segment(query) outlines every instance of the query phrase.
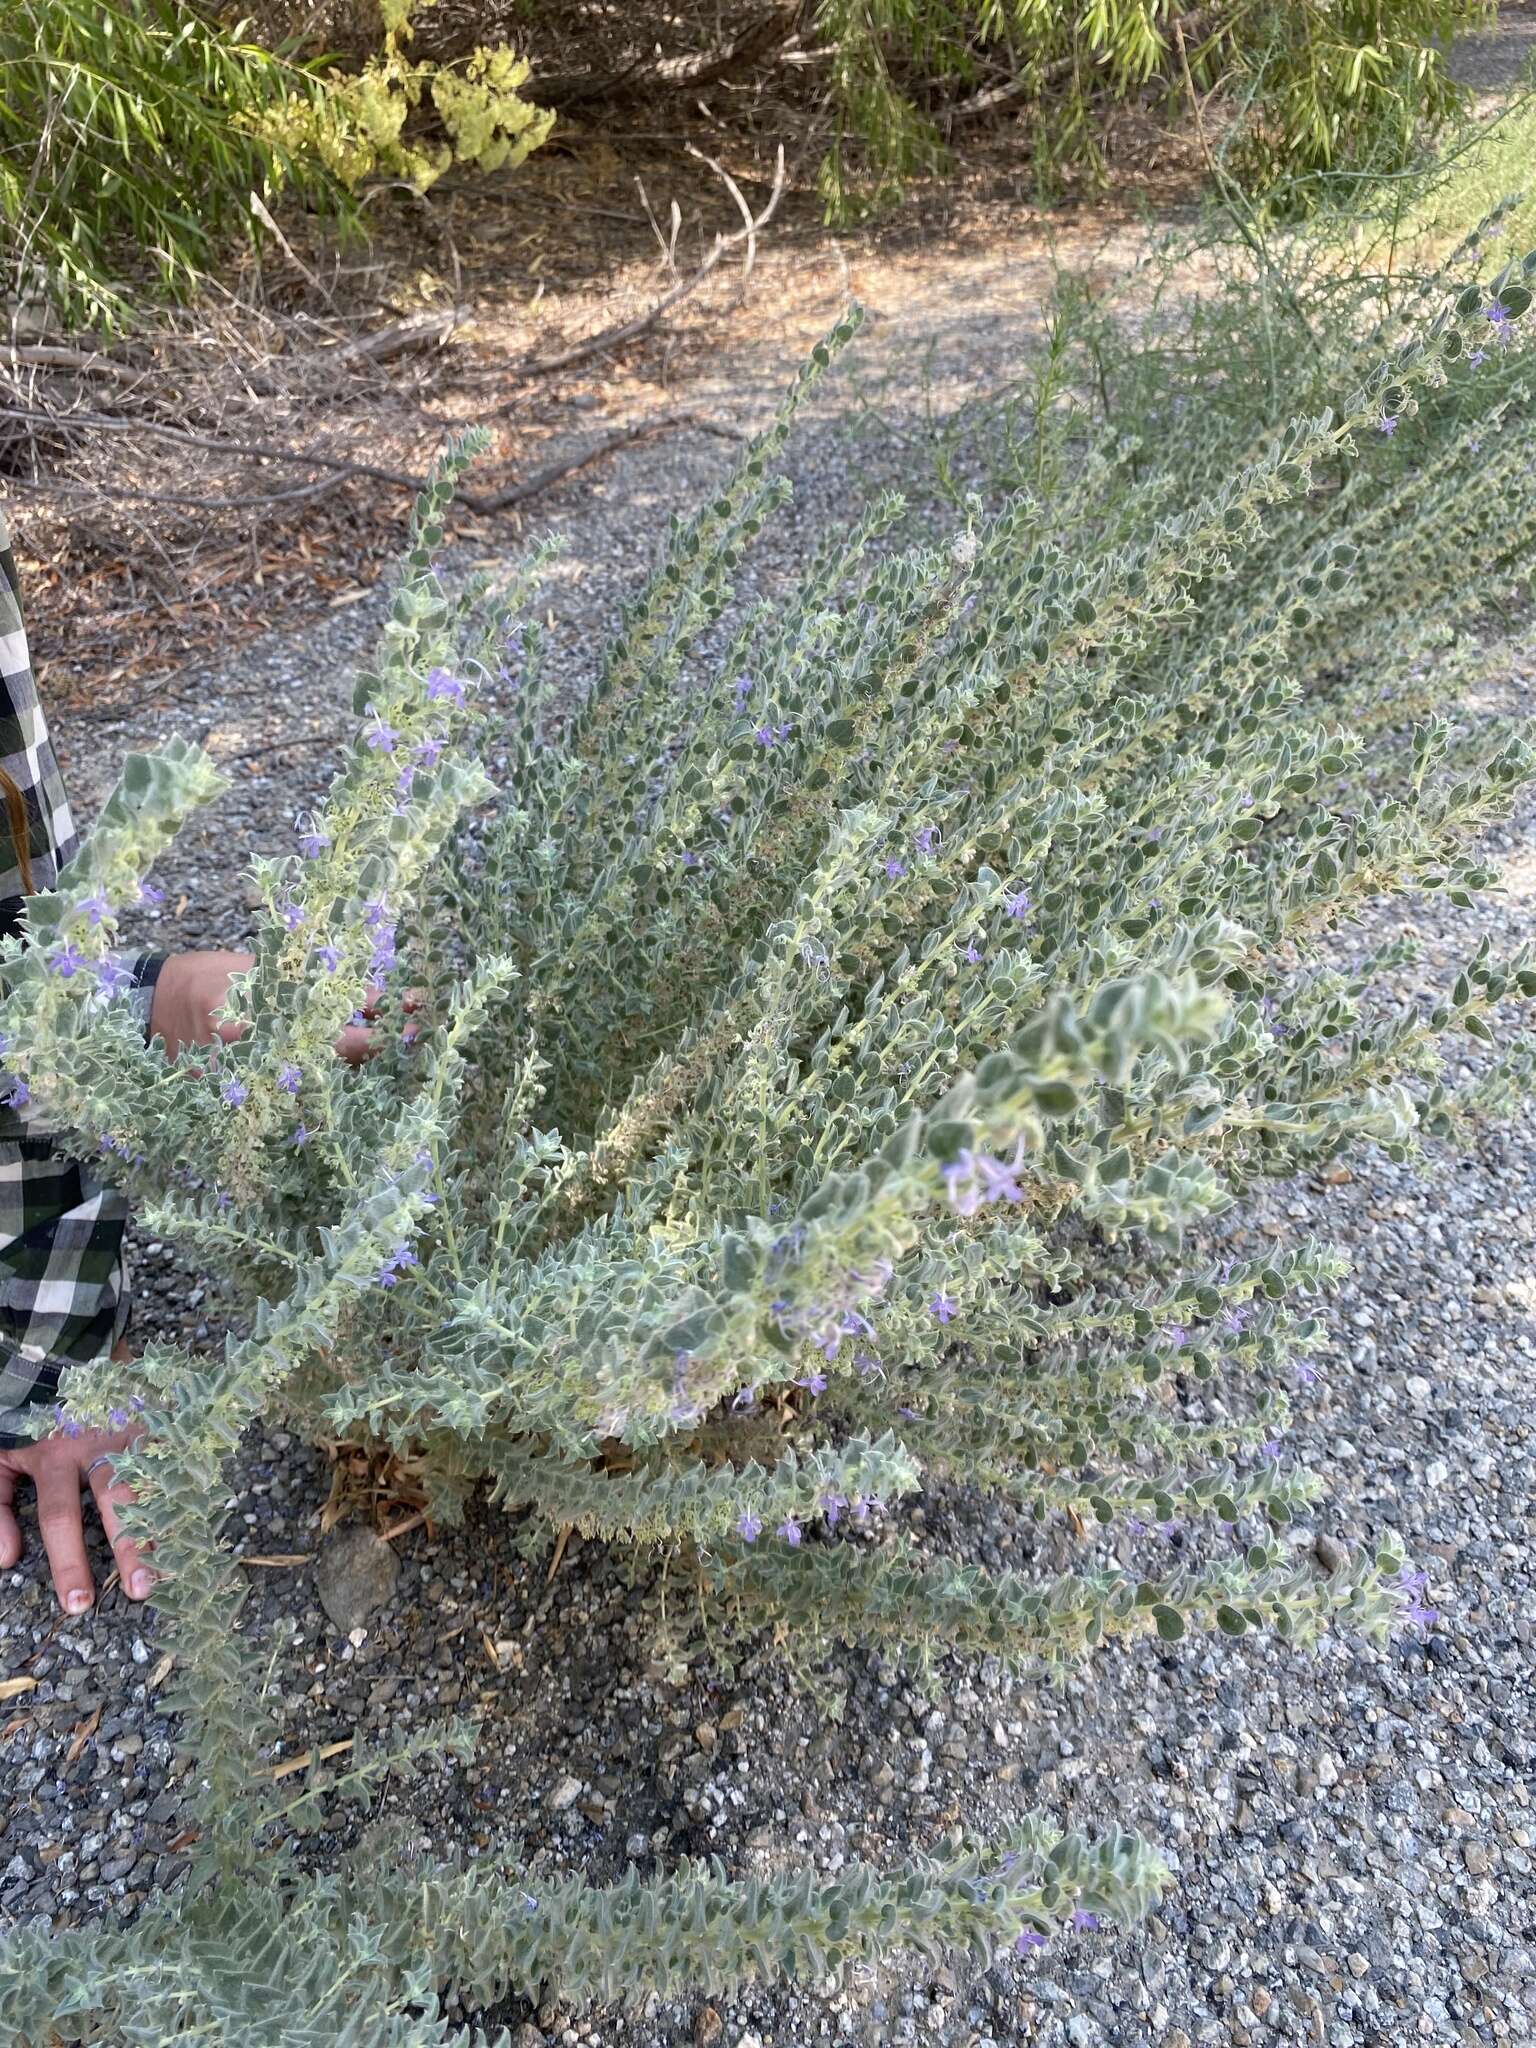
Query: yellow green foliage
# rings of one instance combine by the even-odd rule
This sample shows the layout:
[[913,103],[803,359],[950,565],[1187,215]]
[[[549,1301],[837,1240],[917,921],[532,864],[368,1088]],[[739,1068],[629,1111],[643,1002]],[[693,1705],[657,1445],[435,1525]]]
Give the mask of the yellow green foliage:
[[[422,193],[455,163],[468,163],[486,171],[517,166],[547,139],[556,116],[521,97],[531,66],[508,45],[480,46],[459,65],[414,59],[407,50],[417,0],[379,0],[385,42],[359,73],[331,75],[319,100],[296,98],[263,119],[263,134],[294,152],[312,152],[349,189],[374,173],[403,178]],[[406,125],[429,95],[442,131],[438,136],[406,138]]]

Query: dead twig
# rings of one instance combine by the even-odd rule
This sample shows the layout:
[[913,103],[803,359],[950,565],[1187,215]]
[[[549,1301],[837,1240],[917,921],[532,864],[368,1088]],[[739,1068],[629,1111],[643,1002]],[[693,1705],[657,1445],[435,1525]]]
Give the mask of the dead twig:
[[319,1746],[316,1750],[306,1749],[302,1754],[273,1768],[269,1774],[274,1782],[310,1768],[317,1761],[324,1762],[351,1749],[354,1745],[354,1738],[347,1738]]
[[60,429],[80,428],[92,430],[149,434],[200,450],[244,460],[275,460],[307,467],[319,467],[354,476],[361,476],[418,492],[423,486],[422,478],[346,458],[333,457],[314,450],[297,450],[267,443],[232,441],[222,437],[201,435],[160,421],[97,413],[57,412],[23,407],[0,407],[0,420],[13,419],[43,424]]
[[744,220],[745,256],[739,285],[743,291],[755,266],[757,225],[750,208],[737,183],[718,160],[707,155],[691,143],[686,145],[688,153],[712,169],[724,184],[737,206]]
[[[259,369],[245,371],[245,380],[252,391],[272,395],[288,390],[312,373],[329,382],[340,370],[362,363],[377,365],[410,350],[446,340],[463,321],[463,310],[455,308],[413,317],[347,343],[340,343],[316,352],[294,364],[283,361],[283,369],[291,374],[278,377]],[[291,373],[296,369],[300,374],[296,379]]]
[[[272,451],[283,459],[300,465],[325,461],[333,472],[323,478],[258,494],[216,498],[176,492],[152,492],[134,487],[56,478],[45,484],[29,479],[15,479],[22,488],[101,496],[139,503],[173,505],[191,510],[220,511],[266,507],[318,496],[355,476],[367,476],[415,492],[424,489],[427,479],[330,458],[314,457],[295,451]],[[744,438],[739,430],[688,412],[638,422],[615,432],[591,448],[540,469],[529,477],[494,493],[460,493],[459,502],[477,515],[493,514],[523,502],[557,482],[626,445],[659,432],[691,424],[719,437],[738,441]],[[223,451],[238,455],[240,448],[215,443]]]
[[705,421],[692,414],[677,414],[637,423],[616,432],[585,452],[546,466],[528,478],[499,492],[483,495],[462,494],[462,502],[473,511],[482,514],[499,512],[529,499],[559,481],[622,447],[659,432],[686,425],[694,425],[723,438],[739,440],[745,438],[737,430],[718,423]]
[[[635,338],[651,329],[669,309],[699,288],[729,250],[751,239],[755,248],[755,234],[770,220],[782,198],[787,177],[783,144],[778,145],[774,179],[768,199],[757,215],[748,214],[747,226],[728,234],[719,234],[702,262],[691,274],[673,287],[647,312],[547,358],[521,366],[516,375],[519,381],[527,381],[561,370]],[[504,413],[513,411],[518,403],[515,399],[501,409]]]

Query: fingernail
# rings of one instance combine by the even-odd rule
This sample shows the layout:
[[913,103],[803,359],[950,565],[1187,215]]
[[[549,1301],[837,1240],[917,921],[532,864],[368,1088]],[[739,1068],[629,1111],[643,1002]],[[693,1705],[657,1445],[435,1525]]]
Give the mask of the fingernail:
[[149,1594],[152,1583],[150,1571],[141,1568],[133,1572],[130,1579],[130,1592],[132,1597],[142,1599]]
[[76,1588],[66,1594],[64,1604],[70,1613],[81,1613],[91,1605],[91,1595],[86,1589]]

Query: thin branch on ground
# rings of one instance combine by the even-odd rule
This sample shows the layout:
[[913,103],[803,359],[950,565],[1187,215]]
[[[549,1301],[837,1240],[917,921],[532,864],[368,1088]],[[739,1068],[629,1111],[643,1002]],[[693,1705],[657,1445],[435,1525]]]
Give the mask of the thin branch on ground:
[[[663,315],[702,284],[729,250],[749,241],[755,251],[755,234],[771,219],[784,193],[786,181],[785,153],[781,143],[777,152],[774,180],[766,203],[754,217],[747,209],[747,226],[728,234],[719,234],[700,265],[658,300],[649,311],[545,359],[523,365],[514,373],[519,381],[527,381],[559,371],[636,338],[653,328]],[[510,413],[518,401],[510,401],[501,410]]]

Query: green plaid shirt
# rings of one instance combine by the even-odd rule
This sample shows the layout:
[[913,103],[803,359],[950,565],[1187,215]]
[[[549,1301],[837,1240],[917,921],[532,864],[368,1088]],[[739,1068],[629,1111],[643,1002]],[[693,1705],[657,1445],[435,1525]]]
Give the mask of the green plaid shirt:
[[[122,1242],[128,1209],[121,1193],[98,1182],[81,1162],[62,1151],[34,1113],[10,1101],[15,1084],[0,1076],[0,1448],[24,1440],[13,1432],[23,1409],[54,1398],[62,1366],[95,1358],[123,1333],[129,1317],[129,1283]],[[33,679],[20,607],[18,574],[0,509],[0,762],[22,791],[28,818],[28,848],[35,891],[50,889],[78,844],[61,776]],[[16,851],[0,812],[0,933],[19,930],[25,890]],[[129,999],[138,1004],[146,1026],[159,958],[145,955],[129,961],[135,982]]]

